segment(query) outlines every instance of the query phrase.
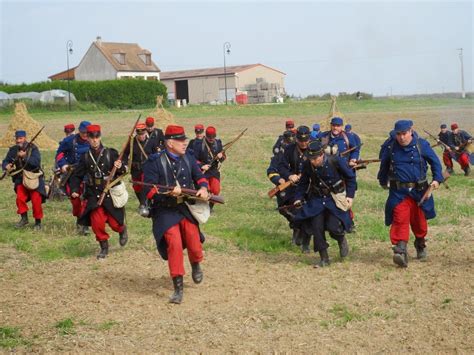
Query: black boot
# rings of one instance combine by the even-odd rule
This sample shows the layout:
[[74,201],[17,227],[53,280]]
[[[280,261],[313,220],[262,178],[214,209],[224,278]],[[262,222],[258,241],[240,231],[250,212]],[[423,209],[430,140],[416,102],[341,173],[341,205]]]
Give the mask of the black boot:
[[128,241],[128,236],[127,227],[125,224],[124,227],[123,231],[119,233],[119,243],[122,247],[126,245]]
[[292,243],[295,245],[300,246],[302,244],[302,240],[300,230],[295,228],[296,229],[293,229]]
[[202,282],[203,278],[203,273],[199,263],[191,263],[192,269],[192,278],[194,282],[194,283],[198,284]]
[[449,174],[452,175],[454,172],[453,167],[447,167],[446,169]]
[[407,243],[404,241],[400,241],[396,244],[398,245],[393,246],[393,253],[394,251],[393,259],[394,263],[401,267],[407,267],[408,265],[407,247]]
[[414,244],[417,254],[417,259],[419,259],[421,261],[426,261],[427,257],[426,247],[425,240],[424,238],[415,238]]
[[109,247],[108,240],[104,240],[106,241],[101,241],[99,242],[101,250],[100,251],[98,255],[97,254],[97,259],[105,259],[108,254],[108,249]]
[[42,230],[41,219],[35,219],[34,231],[40,231]]
[[341,236],[343,237],[337,240],[339,246],[340,256],[342,258],[346,257],[349,253],[349,248],[347,240],[345,236]]
[[183,276],[178,276],[173,278],[174,292],[171,296],[169,300],[170,303],[180,304],[182,302],[183,296]]
[[325,250],[319,251],[320,256],[320,260],[319,263],[316,264],[315,267],[326,267],[330,265],[330,262],[328,254],[328,249],[323,249]]
[[464,175],[467,176],[471,175],[470,174],[470,166],[468,166],[463,169],[465,173]]
[[21,214],[21,218],[20,221],[15,224],[16,229],[17,228],[21,228],[29,224],[27,212],[25,212]]

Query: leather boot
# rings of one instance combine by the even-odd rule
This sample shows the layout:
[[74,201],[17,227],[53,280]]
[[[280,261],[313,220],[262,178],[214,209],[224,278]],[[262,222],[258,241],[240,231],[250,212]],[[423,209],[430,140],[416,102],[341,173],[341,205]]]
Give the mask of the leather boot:
[[34,231],[40,231],[42,230],[41,219],[35,219]]
[[171,296],[169,300],[170,303],[180,304],[182,302],[183,296],[183,276],[178,276],[173,278],[174,292]]
[[394,251],[393,259],[394,263],[401,267],[407,267],[408,265],[407,247],[407,243],[404,241],[400,241],[396,244],[398,245],[393,246],[393,253]]
[[21,214],[21,218],[20,221],[15,224],[16,229],[17,228],[21,228],[29,224],[27,212],[25,212]]
[[328,249],[324,249],[326,250],[319,251],[320,256],[320,260],[319,263],[316,264],[316,267],[326,267],[330,265],[330,262],[328,254]]
[[470,166],[468,166],[463,169],[465,173],[464,175],[467,176],[471,175],[470,174]]
[[108,255],[108,251],[109,245],[108,240],[104,240],[106,241],[100,241],[99,243],[101,248],[99,254],[97,255],[97,259],[104,259]]
[[198,284],[202,282],[203,278],[203,273],[199,263],[191,263],[192,269],[192,278],[194,282],[194,283]]
[[417,259],[419,259],[421,261],[426,261],[427,257],[426,247],[425,240],[424,238],[415,238],[414,244],[417,254]]
[[123,231],[119,233],[119,243],[122,247],[126,245],[128,241],[128,236],[127,227],[125,224],[124,227]]
[[446,169],[449,174],[452,175],[454,172],[453,167],[447,167]]
[[302,242],[301,233],[300,234],[300,229],[293,229],[292,244],[299,246],[301,246]]
[[346,257],[349,253],[349,248],[347,240],[345,236],[341,236],[343,237],[337,240],[339,246],[340,256],[342,258]]

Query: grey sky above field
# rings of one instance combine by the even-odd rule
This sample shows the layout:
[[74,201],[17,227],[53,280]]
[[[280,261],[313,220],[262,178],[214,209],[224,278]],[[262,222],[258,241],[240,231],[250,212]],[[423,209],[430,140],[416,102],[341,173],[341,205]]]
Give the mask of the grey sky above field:
[[459,52],[457,48],[463,48],[465,91],[473,91],[473,2],[432,1],[386,2],[347,1],[343,2],[249,2],[218,2],[86,1],[76,2],[56,1],[0,1],[0,80],[11,83],[32,82],[46,80],[48,76],[66,69],[66,42],[72,39],[74,52],[70,59],[71,67],[77,65],[91,43],[99,34],[104,42],[135,42],[152,52],[152,58],[162,71],[223,66],[223,42],[231,42],[231,53],[226,59],[228,65],[262,63],[286,72],[286,88],[289,94],[302,95],[363,91],[377,95],[446,92],[460,91],[461,83]]

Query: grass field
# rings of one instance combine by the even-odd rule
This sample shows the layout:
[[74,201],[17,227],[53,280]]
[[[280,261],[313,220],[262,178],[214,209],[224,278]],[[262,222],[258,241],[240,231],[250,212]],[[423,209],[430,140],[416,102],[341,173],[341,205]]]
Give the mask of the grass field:
[[[1,181],[0,228],[1,311],[5,318],[0,324],[0,347],[46,351],[134,351],[138,345],[144,351],[157,351],[153,337],[166,336],[161,341],[162,351],[319,351],[308,346],[333,344],[333,352],[396,351],[394,329],[408,340],[424,339],[416,344],[404,345],[403,351],[473,351],[473,232],[474,178],[462,176],[459,167],[449,181],[449,189],[442,188],[435,192],[438,217],[430,222],[430,262],[423,265],[413,262],[407,271],[397,270],[391,263],[388,230],[382,221],[386,192],[378,187],[376,163],[358,173],[359,187],[354,207],[357,232],[348,236],[352,254],[347,262],[337,262],[328,270],[314,271],[310,266],[315,256],[303,256],[291,243],[286,221],[275,211],[275,201],[269,200],[266,193],[272,187],[265,175],[274,141],[283,129],[285,118],[291,117],[299,124],[311,125],[325,120],[330,104],[326,102],[301,102],[279,105],[233,106],[192,106],[182,109],[171,109],[178,123],[184,125],[190,135],[195,122],[214,126],[225,143],[248,126],[247,134],[230,150],[222,170],[225,205],[216,207],[215,212],[203,229],[210,237],[206,244],[206,286],[192,287],[185,293],[185,305],[179,309],[167,307],[166,298],[171,288],[165,264],[156,256],[149,220],[138,216],[134,195],[127,206],[130,243],[122,250],[113,234],[111,256],[102,264],[94,260],[98,245],[93,239],[75,236],[69,201],[45,203],[44,231],[35,234],[31,228],[19,231],[12,228],[17,219],[12,185],[9,181]],[[474,133],[474,101],[450,99],[395,100],[381,99],[365,101],[342,101],[338,106],[363,141],[362,158],[376,158],[381,144],[398,117],[413,118],[416,130],[426,129],[436,134],[441,122],[457,121],[464,129]],[[46,113],[32,114],[33,118],[46,125],[46,133],[60,141],[64,123],[89,120],[102,125],[105,144],[119,149],[138,113],[145,117],[153,111]],[[54,151],[42,153],[45,171],[50,172]],[[0,116],[0,133],[5,130],[12,115],[4,114]],[[201,339],[195,348],[182,344],[194,337]],[[376,332],[379,338],[361,340],[365,332]],[[324,299],[311,310],[312,294]],[[442,341],[434,337],[453,331],[453,337]],[[135,298],[125,310],[119,304],[131,296]],[[337,248],[333,245],[329,254],[337,261]],[[426,328],[425,323],[435,319],[440,322]],[[248,344],[241,343],[241,336],[248,336]],[[160,321],[147,317],[156,314]]]

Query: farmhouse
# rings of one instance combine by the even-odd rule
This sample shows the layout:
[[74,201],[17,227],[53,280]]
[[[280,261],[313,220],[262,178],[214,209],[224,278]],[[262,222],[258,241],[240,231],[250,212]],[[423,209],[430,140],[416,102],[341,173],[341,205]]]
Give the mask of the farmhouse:
[[242,100],[249,103],[259,103],[272,102],[285,95],[284,78],[286,74],[276,69],[271,68],[262,64],[251,64],[235,66],[189,70],[161,72],[161,81],[166,85],[169,99],[180,100],[185,100],[190,103],[199,103],[222,102],[226,101],[226,87],[228,101],[237,101]]
[[92,81],[109,80],[129,78],[139,78],[147,80],[160,80],[160,69],[152,60],[150,51],[143,49],[136,43],[124,43],[102,42],[101,37],[97,37],[96,41],[93,42],[77,67],[61,72],[48,77],[52,80],[77,80]]

